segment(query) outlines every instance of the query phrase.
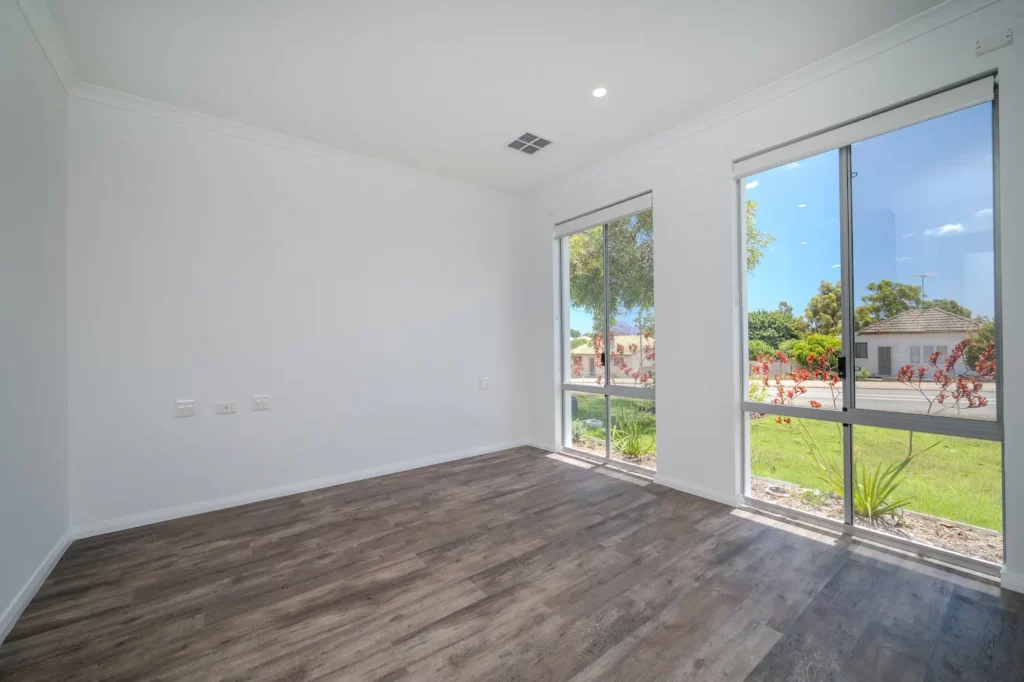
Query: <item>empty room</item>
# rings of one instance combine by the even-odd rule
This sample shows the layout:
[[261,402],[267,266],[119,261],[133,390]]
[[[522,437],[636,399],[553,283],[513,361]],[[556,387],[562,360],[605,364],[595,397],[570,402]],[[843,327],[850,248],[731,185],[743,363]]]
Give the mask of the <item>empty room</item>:
[[215,680],[1024,681],[1024,355],[1024,170],[1024,3],[1020,0],[806,0],[710,2],[539,0],[0,0],[0,680]]

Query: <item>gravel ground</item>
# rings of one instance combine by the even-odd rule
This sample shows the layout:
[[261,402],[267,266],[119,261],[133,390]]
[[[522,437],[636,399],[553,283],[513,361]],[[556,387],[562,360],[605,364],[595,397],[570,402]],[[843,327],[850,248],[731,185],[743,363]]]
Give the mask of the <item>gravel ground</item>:
[[[854,520],[857,524],[898,537],[934,546],[968,556],[1003,564],[1003,539],[1001,533],[904,510],[900,515],[870,521],[859,516]],[[754,477],[751,482],[751,497],[832,519],[843,521],[843,504],[841,498],[835,495],[773,480]]]

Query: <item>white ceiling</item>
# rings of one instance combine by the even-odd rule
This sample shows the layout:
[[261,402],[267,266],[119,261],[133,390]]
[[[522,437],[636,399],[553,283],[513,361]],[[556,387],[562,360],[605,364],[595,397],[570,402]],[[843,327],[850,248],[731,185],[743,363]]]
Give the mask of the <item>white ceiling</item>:
[[[796,70],[938,4],[938,0],[618,0],[436,0],[49,0],[49,7],[76,68],[84,81],[277,132],[505,191],[521,193],[608,156]],[[533,157],[505,148],[508,142],[528,130],[555,143]],[[600,101],[590,95],[595,86],[606,86],[610,93]]]

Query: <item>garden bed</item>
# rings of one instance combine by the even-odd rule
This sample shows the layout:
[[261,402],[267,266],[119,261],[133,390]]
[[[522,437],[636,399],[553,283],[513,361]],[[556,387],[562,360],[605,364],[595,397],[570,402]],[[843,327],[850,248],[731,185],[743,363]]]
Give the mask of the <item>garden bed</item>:
[[[995,531],[959,523],[907,510],[902,510],[898,515],[870,521],[858,516],[857,525],[898,537],[999,564],[1003,564],[1003,539],[1001,534]],[[834,494],[766,478],[753,476],[751,480],[751,496],[757,499],[842,522],[844,513],[842,498]]]

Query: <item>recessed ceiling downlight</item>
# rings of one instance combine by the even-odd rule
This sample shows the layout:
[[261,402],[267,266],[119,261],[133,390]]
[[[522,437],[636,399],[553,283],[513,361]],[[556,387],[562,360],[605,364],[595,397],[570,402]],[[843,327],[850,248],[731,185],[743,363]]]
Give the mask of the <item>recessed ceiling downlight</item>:
[[602,87],[597,87],[599,88],[594,89],[592,93],[594,97],[599,98],[604,97],[607,93],[607,89]]

